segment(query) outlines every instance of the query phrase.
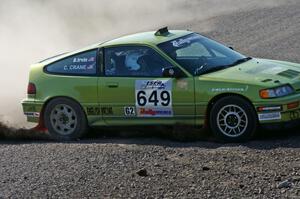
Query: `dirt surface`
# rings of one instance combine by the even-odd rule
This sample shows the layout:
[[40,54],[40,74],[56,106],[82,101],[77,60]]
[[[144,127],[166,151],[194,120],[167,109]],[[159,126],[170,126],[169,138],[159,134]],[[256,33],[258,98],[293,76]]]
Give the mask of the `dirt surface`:
[[108,137],[109,133],[105,134],[91,135],[83,140],[65,143],[56,143],[46,139],[37,141],[36,136],[24,141],[12,139],[1,142],[0,147],[1,161],[0,172],[1,176],[0,185],[0,198],[16,197],[21,198],[28,196],[46,198],[52,197],[73,198],[89,197],[94,198],[145,198],[151,196],[155,198],[251,198],[265,198],[300,197],[300,159],[299,154],[300,138],[296,129],[288,133],[272,131],[256,137],[253,141],[243,144],[220,144],[208,141],[178,142],[159,136],[159,131],[150,134],[144,133],[142,137],[132,133],[130,137],[114,133]]
[[[0,198],[22,198],[26,197],[49,198],[90,198],[184,198],[300,198],[300,131],[296,129],[278,132],[274,131],[268,132],[262,130],[254,140],[244,144],[220,144],[205,140],[209,137],[196,141],[182,143],[167,139],[168,135],[161,136],[159,130],[151,133],[135,132],[127,133],[103,133],[103,129],[95,131],[83,140],[67,143],[59,143],[49,140],[47,135],[33,133],[28,131],[11,130],[1,126],[0,136],[2,140],[0,144]],[[207,21],[202,21],[195,16],[195,20],[185,24],[173,24],[178,28],[188,28],[202,33],[202,27],[210,24],[213,28],[208,32],[203,32],[211,37],[235,47],[239,51],[250,56],[278,59],[300,62],[300,11],[300,3],[296,1],[277,7],[253,9],[211,18]]]

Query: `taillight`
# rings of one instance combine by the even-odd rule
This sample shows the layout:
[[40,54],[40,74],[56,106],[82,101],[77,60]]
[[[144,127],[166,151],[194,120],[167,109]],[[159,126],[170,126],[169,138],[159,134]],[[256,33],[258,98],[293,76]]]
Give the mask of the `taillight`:
[[287,108],[289,109],[293,109],[299,107],[299,102],[297,101],[298,102],[294,102],[287,104]]
[[27,90],[27,94],[36,94],[36,88],[35,84],[31,83],[29,83],[28,86]]

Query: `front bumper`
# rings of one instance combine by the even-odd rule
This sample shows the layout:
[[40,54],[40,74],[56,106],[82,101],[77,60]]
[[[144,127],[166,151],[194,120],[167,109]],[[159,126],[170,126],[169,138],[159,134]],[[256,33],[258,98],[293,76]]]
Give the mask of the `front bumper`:
[[281,111],[263,112],[258,112],[258,114],[259,122],[262,124],[270,123],[287,122],[298,120],[300,120],[300,109],[295,109],[293,110],[285,111]]
[[261,126],[263,129],[272,130],[290,129],[292,129],[300,126],[300,119],[296,120],[292,120],[287,122],[283,122],[267,123],[261,125]]
[[[254,105],[258,115],[259,123],[263,125],[265,124],[269,124],[284,123],[300,123],[300,94],[292,96],[283,99],[279,99],[270,101],[268,101],[261,103],[255,103]],[[270,108],[270,110],[264,111],[260,111],[261,107],[265,107]],[[280,107],[280,109],[278,110],[272,110],[272,107]]]

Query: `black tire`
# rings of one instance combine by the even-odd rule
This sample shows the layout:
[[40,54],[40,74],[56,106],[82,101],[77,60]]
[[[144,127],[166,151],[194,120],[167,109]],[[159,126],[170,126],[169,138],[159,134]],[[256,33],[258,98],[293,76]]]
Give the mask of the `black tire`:
[[87,121],[86,116],[80,105],[74,101],[67,98],[63,98],[59,97],[61,98],[56,98],[50,101],[47,105],[44,112],[45,125],[49,132],[52,138],[61,141],[67,141],[74,140],[80,138],[84,135],[87,130]]
[[256,130],[258,122],[257,119],[257,115],[252,105],[247,101],[240,97],[236,96],[230,96],[219,99],[213,106],[211,110],[209,119],[210,123],[210,127],[214,135],[219,141],[228,142],[243,142],[249,140],[253,135]]

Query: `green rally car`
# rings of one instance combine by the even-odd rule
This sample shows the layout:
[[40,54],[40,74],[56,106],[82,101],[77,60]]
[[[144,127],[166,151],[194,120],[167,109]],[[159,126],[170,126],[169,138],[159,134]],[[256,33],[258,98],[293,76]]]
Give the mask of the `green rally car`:
[[194,32],[179,30],[169,31],[166,27],[154,32],[148,32],[130,35],[103,43],[93,45],[77,51],[56,56],[40,62],[31,66],[28,89],[28,97],[22,103],[24,112],[29,122],[39,123],[39,127],[47,128],[53,137],[60,140],[69,140],[81,137],[86,131],[88,126],[107,126],[168,125],[173,126],[177,124],[209,127],[213,133],[218,139],[230,142],[243,141],[249,139],[255,131],[258,125],[273,126],[297,123],[300,116],[299,104],[300,98],[300,64],[247,57],[215,41]]

